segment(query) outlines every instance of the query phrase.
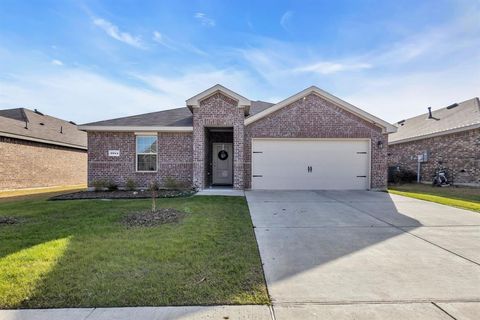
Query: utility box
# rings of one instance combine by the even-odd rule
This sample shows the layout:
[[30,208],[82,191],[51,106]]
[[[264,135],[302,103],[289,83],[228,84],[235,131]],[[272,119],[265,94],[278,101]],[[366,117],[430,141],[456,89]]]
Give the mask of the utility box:
[[428,161],[428,154],[425,150],[425,152],[417,156],[417,159],[418,163],[423,163]]

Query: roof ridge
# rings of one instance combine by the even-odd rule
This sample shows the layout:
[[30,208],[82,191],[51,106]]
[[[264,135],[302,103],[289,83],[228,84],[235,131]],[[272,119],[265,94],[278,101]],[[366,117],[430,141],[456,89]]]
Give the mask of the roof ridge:
[[[75,126],[78,126],[76,125],[71,123],[71,120],[67,120],[57,117],[47,114],[42,114],[41,116],[47,120],[52,120]],[[29,123],[30,121],[26,111],[31,114],[39,115],[41,114],[39,114],[33,110],[26,108],[21,108],[25,116],[28,120]]]
[[432,112],[435,111],[443,110],[446,109],[453,104],[457,104],[460,105],[470,101],[478,99],[477,97],[475,97],[459,102],[455,102],[451,104],[441,108],[436,109],[432,109]]
[[[28,117],[27,117],[25,112],[25,108],[19,107],[17,108],[1,109],[0,112],[0,117],[7,118],[11,120],[23,122],[28,121]],[[21,118],[23,119],[18,119],[17,117],[13,116],[11,112],[17,112],[17,111],[21,114]]]
[[29,110],[27,109],[22,107],[22,108],[19,109],[21,110],[24,120],[24,121],[29,122],[30,122],[30,120],[25,111],[25,110]]
[[[418,114],[418,115],[403,119],[395,122],[395,124],[398,124],[399,122],[406,121],[417,118],[422,116],[426,116],[428,117],[429,112],[425,112],[425,113]],[[458,105],[460,105],[470,101],[474,100],[479,108],[480,108],[480,102],[478,97],[474,97],[460,102],[457,102]],[[433,114],[433,112],[437,112],[443,110],[449,110],[447,109],[451,104],[450,105],[440,108],[431,110]]]

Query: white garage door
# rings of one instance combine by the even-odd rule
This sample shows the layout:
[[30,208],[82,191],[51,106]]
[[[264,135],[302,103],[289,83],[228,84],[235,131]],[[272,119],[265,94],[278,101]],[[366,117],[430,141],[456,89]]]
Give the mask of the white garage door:
[[370,161],[369,148],[369,140],[362,140],[340,139],[336,140],[282,139],[252,139],[252,189],[316,190],[326,190],[330,189],[339,190],[364,190],[369,188],[369,165]]

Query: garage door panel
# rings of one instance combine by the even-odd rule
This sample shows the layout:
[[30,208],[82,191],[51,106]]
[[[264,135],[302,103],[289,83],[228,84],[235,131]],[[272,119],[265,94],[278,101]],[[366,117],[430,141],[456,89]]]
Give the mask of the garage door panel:
[[369,140],[301,140],[291,139],[257,140],[253,139],[252,144],[253,151],[252,164],[252,189],[364,189],[368,188],[369,157],[368,153],[369,147]]

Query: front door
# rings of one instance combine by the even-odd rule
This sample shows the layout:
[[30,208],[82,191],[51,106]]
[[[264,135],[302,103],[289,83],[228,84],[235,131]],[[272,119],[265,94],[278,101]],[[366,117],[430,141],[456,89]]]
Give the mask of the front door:
[[213,172],[212,183],[215,184],[229,185],[233,184],[233,150],[232,143],[213,143],[212,146],[213,152],[212,156],[213,162],[212,160]]

